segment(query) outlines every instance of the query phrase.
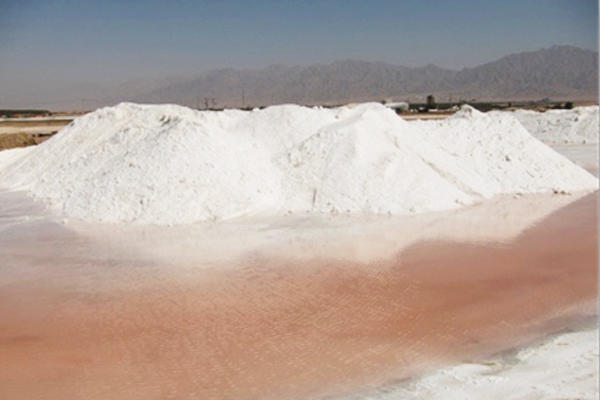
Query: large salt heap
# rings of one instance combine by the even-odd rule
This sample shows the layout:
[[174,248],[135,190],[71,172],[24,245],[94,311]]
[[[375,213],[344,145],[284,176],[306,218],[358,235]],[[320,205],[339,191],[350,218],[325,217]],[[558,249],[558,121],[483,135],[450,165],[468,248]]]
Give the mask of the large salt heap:
[[535,139],[510,115],[485,115],[467,107],[446,121],[409,123],[396,116],[394,112],[376,103],[333,109],[318,109],[288,105],[247,112],[242,111],[202,112],[174,105],[141,105],[123,103],[116,106],[101,109],[77,119],[53,138],[34,148],[0,155],[0,187],[12,190],[26,190],[63,215],[92,221],[178,224],[256,214],[277,214],[305,212],[334,213],[359,212],[401,214],[455,208],[499,193],[591,190],[597,188],[597,179]]
[[125,103],[114,107],[104,108],[75,120],[52,139],[44,143],[5,170],[2,177],[3,186],[22,188],[28,190],[68,216],[109,222],[128,221],[163,224],[232,217],[272,209],[281,203],[279,185],[281,178],[278,170],[272,167],[267,149],[249,136],[235,134],[228,129],[238,116],[236,112],[219,113],[215,112],[200,113],[184,107],[174,106],[143,106]]
[[569,110],[549,110],[544,112],[540,112],[528,110],[517,110],[512,113],[530,133],[540,140],[547,143],[564,143],[573,144],[598,143],[600,127],[598,106],[589,106],[587,107],[579,107]]

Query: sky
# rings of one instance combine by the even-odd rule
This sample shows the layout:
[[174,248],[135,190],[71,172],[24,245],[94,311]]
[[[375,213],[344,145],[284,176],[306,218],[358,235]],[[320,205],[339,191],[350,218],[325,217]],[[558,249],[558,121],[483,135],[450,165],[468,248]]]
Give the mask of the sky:
[[0,0],[0,92],[23,95],[85,84],[117,84],[122,81],[192,75],[215,68],[258,68],[273,64],[304,65],[347,59],[378,61],[410,66],[431,64],[456,69],[478,65],[511,53],[565,44],[596,50],[598,45],[598,0],[492,0],[412,1],[361,0],[199,1],[175,0],[168,1]]

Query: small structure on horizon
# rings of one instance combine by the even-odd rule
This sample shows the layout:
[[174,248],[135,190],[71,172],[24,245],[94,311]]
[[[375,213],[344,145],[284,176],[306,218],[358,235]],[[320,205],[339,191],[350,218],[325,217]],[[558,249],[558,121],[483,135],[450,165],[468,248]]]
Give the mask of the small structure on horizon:
[[434,96],[431,94],[427,96],[426,101],[426,106],[428,110],[437,108],[436,107],[436,104]]

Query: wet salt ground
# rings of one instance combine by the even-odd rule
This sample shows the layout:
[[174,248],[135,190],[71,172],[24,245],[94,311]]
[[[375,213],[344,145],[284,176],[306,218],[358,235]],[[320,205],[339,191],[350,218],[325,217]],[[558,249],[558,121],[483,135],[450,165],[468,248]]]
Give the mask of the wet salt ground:
[[113,398],[314,398],[343,395],[407,379],[437,367],[485,357],[575,326],[597,315],[597,265],[596,194],[585,196],[528,196],[518,199],[504,198],[459,211],[402,218],[299,218],[241,222],[169,229],[92,226],[72,221],[62,226],[16,194],[2,194],[0,205],[0,360],[10,368],[0,368],[0,398]]
[[515,349],[481,360],[467,360],[463,363],[442,368],[431,372],[422,377],[408,381],[392,383],[346,396],[343,400],[399,400],[424,399],[457,400],[486,398],[495,399],[565,399],[596,400],[599,394],[598,339],[597,321],[590,321],[589,329],[566,332],[550,337],[521,349]]

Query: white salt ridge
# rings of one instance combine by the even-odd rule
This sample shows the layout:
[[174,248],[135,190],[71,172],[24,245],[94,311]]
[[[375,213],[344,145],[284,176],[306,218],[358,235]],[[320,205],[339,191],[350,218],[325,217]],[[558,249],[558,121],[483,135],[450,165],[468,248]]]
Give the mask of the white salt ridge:
[[540,112],[528,110],[517,110],[511,113],[517,118],[530,133],[545,143],[562,143],[575,144],[598,143],[600,127],[598,106],[589,106],[587,107],[577,107],[571,110],[549,110],[544,112]]
[[593,190],[599,185],[595,178],[535,139],[511,115],[484,115],[467,106],[446,121],[408,123],[379,103],[332,109],[309,108],[291,105],[276,106],[250,112],[231,110],[219,112],[196,111],[175,105],[142,105],[123,103],[113,107],[104,108],[76,119],[53,138],[30,150],[0,154],[0,186],[12,190],[27,190],[62,215],[93,221],[165,224],[182,224],[205,220],[226,219],[253,214],[318,213],[378,213],[403,214],[456,208],[501,193]]

